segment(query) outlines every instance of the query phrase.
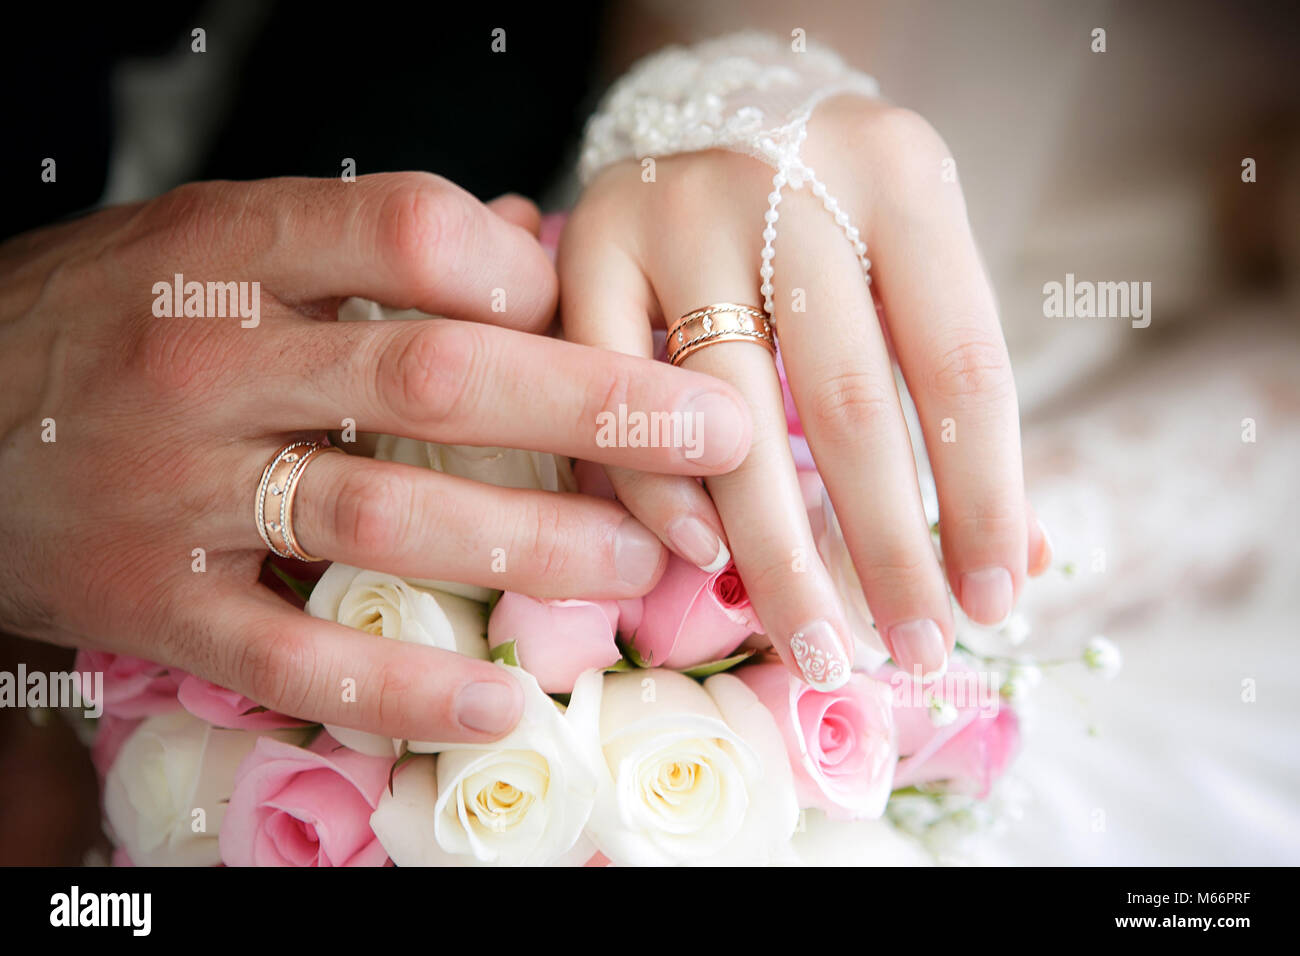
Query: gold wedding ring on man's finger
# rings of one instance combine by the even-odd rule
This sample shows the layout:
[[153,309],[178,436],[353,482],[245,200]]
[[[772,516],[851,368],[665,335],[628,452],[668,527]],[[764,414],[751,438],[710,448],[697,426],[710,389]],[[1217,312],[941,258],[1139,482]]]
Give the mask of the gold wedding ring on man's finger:
[[300,440],[282,446],[265,468],[258,487],[255,503],[255,519],[260,536],[268,548],[278,556],[308,562],[320,561],[322,558],[309,555],[300,547],[293,531],[293,505],[298,483],[305,468],[314,457],[324,452],[341,452],[341,449],[320,442]]

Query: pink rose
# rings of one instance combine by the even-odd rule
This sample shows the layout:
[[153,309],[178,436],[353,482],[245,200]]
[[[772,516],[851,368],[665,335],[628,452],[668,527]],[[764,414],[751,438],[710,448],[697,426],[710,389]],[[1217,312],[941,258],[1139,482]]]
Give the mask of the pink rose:
[[819,692],[791,675],[782,663],[743,666],[735,672],[772,714],[782,734],[793,773],[800,807],[822,810],[832,820],[857,820],[881,817],[892,789],[898,756],[889,685],[855,671],[846,685],[832,692]]
[[493,610],[488,622],[488,643],[493,649],[514,642],[514,656],[518,666],[533,675],[545,693],[570,693],[578,676],[588,669],[609,667],[621,659],[621,654],[615,640],[621,613],[621,604],[628,604],[632,614],[639,602],[564,600],[540,600],[512,592],[505,592]]
[[177,691],[184,674],[143,659],[96,650],[80,650],[73,665],[78,672],[100,672],[104,673],[103,690],[103,714],[128,719],[142,718],[179,709]]
[[180,704],[191,714],[221,728],[247,730],[268,730],[305,726],[307,722],[265,709],[249,698],[192,675],[186,675],[180,684],[177,694]]
[[234,785],[219,833],[220,858],[229,866],[383,866],[389,858],[370,828],[370,818],[388,784],[393,758],[369,756],[344,748],[325,732],[306,750],[269,737],[261,737],[235,773]]
[[745,588],[733,563],[711,574],[671,554],[667,568],[660,582],[643,600],[643,619],[630,640],[640,658],[649,666],[680,670],[721,659],[737,648],[752,633],[763,629],[751,606]]
[[[1019,747],[1019,730],[1017,714],[1002,701],[998,693],[978,672],[952,664],[944,675],[920,688],[911,677],[892,667],[886,669],[893,692],[895,720],[898,727],[900,760],[894,781],[896,788],[942,782],[955,791],[986,797],[993,782],[1005,771]],[[949,706],[951,719],[936,726],[929,695]]]

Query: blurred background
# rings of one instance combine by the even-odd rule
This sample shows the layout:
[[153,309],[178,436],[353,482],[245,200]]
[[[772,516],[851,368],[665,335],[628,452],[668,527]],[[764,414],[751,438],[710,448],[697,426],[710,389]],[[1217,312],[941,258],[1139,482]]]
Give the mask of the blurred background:
[[[666,45],[746,29],[804,33],[879,79],[884,96],[927,117],[949,144],[999,302],[1019,388],[1029,490],[1064,569],[1029,590],[1024,607],[1034,628],[1023,647],[1041,657],[1071,657],[1086,638],[1102,633],[1120,646],[1126,665],[1112,682],[1054,670],[1031,700],[1026,750],[1016,769],[1018,819],[984,849],[988,862],[1206,864],[1300,863],[1300,555],[1295,485],[1300,466],[1300,6],[1292,2],[957,0],[565,3],[562,10],[541,5],[366,5],[344,16],[290,1],[142,4],[73,17],[49,7],[4,36],[5,139],[0,239],[107,204],[147,198],[190,179],[339,174],[347,157],[360,173],[429,168],[487,199],[510,189],[560,211],[574,201],[576,141],[602,89],[637,57]],[[99,830],[93,771],[67,723],[0,709],[0,863],[81,863]],[[1044,315],[1045,284],[1075,281],[1150,283],[1150,325],[1137,329],[1125,318],[1055,318]],[[67,668],[71,653],[12,638],[0,640],[0,670]],[[506,29],[507,55],[490,52],[491,30]],[[40,182],[44,158],[57,159],[57,184]],[[194,29],[203,29],[205,53],[194,52]]]

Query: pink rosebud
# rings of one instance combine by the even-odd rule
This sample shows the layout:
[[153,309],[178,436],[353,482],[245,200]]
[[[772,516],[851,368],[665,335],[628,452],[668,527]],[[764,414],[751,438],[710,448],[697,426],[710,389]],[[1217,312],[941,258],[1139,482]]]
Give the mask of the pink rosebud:
[[923,687],[903,672],[889,666],[878,675],[893,685],[893,707],[898,728],[900,760],[895,777],[896,788],[943,782],[951,790],[986,798],[993,782],[1005,771],[1019,747],[1019,726],[1016,714],[1001,698],[996,688],[977,672],[952,663],[946,673]]
[[671,554],[667,568],[659,583],[643,600],[643,614],[640,626],[631,639],[638,655],[649,666],[681,670],[723,658],[736,649],[751,633],[763,630],[733,562],[711,574]]
[[369,820],[388,784],[393,758],[368,756],[343,747],[323,732],[308,750],[268,737],[261,737],[236,771],[233,788],[218,837],[222,861],[231,866],[383,866],[388,856],[371,829]]
[[138,719],[179,709],[180,705],[177,699],[178,686],[186,674],[140,658],[94,650],[79,650],[73,667],[79,672],[103,672],[103,714],[128,719]]
[[622,658],[615,639],[619,623],[620,604],[613,601],[539,600],[517,593],[505,592],[493,610],[488,623],[488,642],[492,649],[513,641],[515,659],[520,667],[533,675],[545,693],[567,693],[572,691],[575,681],[587,669],[610,667]]
[[820,692],[794,677],[782,663],[744,666],[735,672],[773,715],[785,743],[801,808],[816,808],[835,820],[857,820],[881,817],[891,792],[898,758],[889,685],[855,671],[847,684],[832,692]]
[[177,694],[178,700],[185,710],[215,726],[228,729],[257,730],[281,729],[305,726],[307,722],[266,709],[243,695],[192,675],[186,675],[180,684]]

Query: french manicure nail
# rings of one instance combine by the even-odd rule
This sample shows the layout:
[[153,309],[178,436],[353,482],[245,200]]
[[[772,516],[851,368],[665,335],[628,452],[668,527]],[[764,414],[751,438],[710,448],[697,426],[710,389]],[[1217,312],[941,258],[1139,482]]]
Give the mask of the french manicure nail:
[[690,460],[705,467],[715,467],[732,461],[745,437],[746,429],[743,410],[732,400],[724,395],[714,392],[707,392],[692,399],[684,410],[688,420],[694,424],[692,432],[696,440],[695,446],[684,449],[684,454]]
[[659,566],[663,556],[663,547],[657,538],[635,519],[630,517],[625,519],[617,530],[614,548],[615,571],[621,581],[633,587],[647,587]]
[[816,690],[826,692],[838,689],[848,681],[851,673],[851,662],[844,652],[847,643],[830,623],[824,620],[819,620],[803,628],[790,638],[790,650],[804,680]]
[[930,619],[915,619],[889,627],[886,642],[898,667],[912,676],[927,679],[939,676],[947,669],[947,655],[942,633],[936,622]]
[[695,564],[706,573],[713,573],[725,567],[730,561],[730,552],[717,534],[702,520],[694,516],[688,515],[676,518],[667,525],[666,532],[676,550],[687,560]]
[[471,683],[463,687],[457,695],[455,709],[457,719],[462,726],[476,732],[499,735],[510,731],[517,720],[519,691],[515,687],[499,681],[481,681]]
[[1013,609],[1013,585],[1010,571],[1001,567],[992,567],[964,573],[961,578],[961,604],[966,613],[979,624],[994,625],[1006,619]]

